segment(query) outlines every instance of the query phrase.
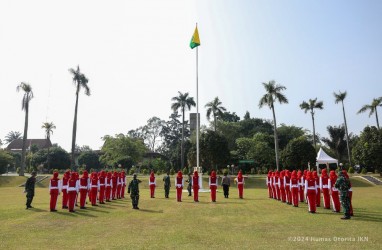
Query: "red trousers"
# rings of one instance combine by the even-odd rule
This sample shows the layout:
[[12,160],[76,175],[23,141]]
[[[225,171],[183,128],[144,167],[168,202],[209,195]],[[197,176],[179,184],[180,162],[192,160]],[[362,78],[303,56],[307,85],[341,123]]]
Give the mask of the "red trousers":
[[154,197],[155,189],[155,185],[150,185],[150,197],[152,198],[156,198]]
[[286,196],[286,200],[288,204],[292,204],[291,193],[290,187],[288,184],[285,188]]
[[281,194],[280,189],[278,185],[275,186],[276,192],[276,194],[277,200],[281,200]]
[[314,189],[308,189],[307,192],[308,210],[309,209],[308,211],[311,212],[316,212],[316,190]]
[[320,189],[318,188],[317,187],[316,202],[316,206],[319,207],[320,207],[321,193]]
[[115,200],[116,198],[116,196],[117,186],[113,186],[112,189],[112,199]]
[[197,187],[198,188],[193,188],[194,196],[194,201],[198,201],[198,194],[199,188]]
[[91,202],[91,190],[90,189],[88,190],[89,202]]
[[80,189],[80,207],[85,207],[86,199],[88,192],[88,190],[86,189]]
[[291,191],[292,198],[292,202],[293,206],[298,207],[299,193],[298,187],[293,187]]
[[63,189],[62,205],[62,208],[67,208],[68,206],[68,196],[67,189]]
[[304,202],[304,189],[300,184],[299,189],[299,200],[300,202]]
[[274,199],[278,199],[277,198],[276,186],[272,185],[271,186],[273,197]]
[[121,186],[123,185],[120,184],[118,185],[117,186],[117,195],[116,193],[117,199],[121,199]]
[[55,210],[56,208],[57,200],[59,193],[58,195],[58,191],[57,189],[55,190],[51,190],[50,193],[50,210]]
[[325,209],[330,209],[330,197],[329,190],[328,188],[324,188],[322,189],[323,197],[323,204]]
[[68,194],[68,205],[69,211],[74,211],[74,207],[77,194],[77,192],[75,191],[69,191]]
[[268,192],[269,198],[273,198],[273,194],[272,189],[270,184],[268,184]]
[[216,193],[217,187],[215,186],[210,186],[211,194],[211,200],[212,202],[216,202]]
[[282,202],[286,202],[286,195],[285,188],[281,187],[280,190],[281,200]]
[[93,187],[95,188],[91,188],[91,203],[92,205],[96,205],[97,197],[97,187]]
[[100,186],[99,195],[99,201],[100,203],[104,203],[105,191],[105,186]]
[[126,186],[125,183],[122,187],[121,196],[123,198],[125,198],[125,190]]
[[243,191],[244,187],[243,189],[243,184],[238,184],[238,186],[239,198],[243,198]]
[[182,194],[182,190],[184,189],[180,188],[176,188],[177,196],[177,201],[180,202],[181,202]]
[[111,197],[111,186],[106,186],[106,201],[110,201]]
[[340,204],[339,195],[338,191],[333,191],[332,189],[331,195],[331,199],[333,211],[338,212],[340,212]]

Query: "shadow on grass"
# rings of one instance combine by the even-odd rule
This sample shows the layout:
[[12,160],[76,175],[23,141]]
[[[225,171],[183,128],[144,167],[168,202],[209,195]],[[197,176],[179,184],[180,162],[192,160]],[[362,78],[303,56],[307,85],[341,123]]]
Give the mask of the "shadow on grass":
[[86,217],[98,217],[92,214],[89,214],[84,211],[75,210],[75,212],[73,213],[66,211],[68,212],[58,212],[59,216],[60,215],[71,217],[83,216]]
[[92,211],[102,213],[111,213],[109,211],[99,210],[101,209],[89,207],[87,209],[88,211]]
[[361,212],[358,214],[354,214],[356,215],[352,217],[352,219],[357,220],[365,221],[376,222],[382,222],[382,219],[381,214],[376,215],[371,213],[367,213]]
[[138,210],[142,212],[155,213],[163,213],[163,210],[157,210],[159,211],[155,210],[145,209],[140,209]]
[[28,211],[39,212],[47,212],[47,210],[45,210],[37,208],[32,208],[28,209]]

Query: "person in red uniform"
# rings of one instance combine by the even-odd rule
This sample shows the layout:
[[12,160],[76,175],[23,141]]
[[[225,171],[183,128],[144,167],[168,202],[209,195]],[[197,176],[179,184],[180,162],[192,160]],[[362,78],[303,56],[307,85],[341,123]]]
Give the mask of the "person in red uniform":
[[304,192],[305,190],[305,196],[307,197],[308,207],[308,211],[311,213],[315,213],[316,211],[316,197],[317,191],[316,186],[316,182],[313,176],[313,173],[311,172],[307,172],[307,174],[305,182],[305,187]]
[[112,176],[112,200],[116,200],[117,185],[118,181],[118,174],[115,170]]
[[320,197],[321,195],[319,185],[319,178],[317,174],[317,171],[313,171],[313,177],[316,183],[316,190],[317,188],[316,197],[316,206],[319,207],[320,207],[320,201],[321,197]]
[[193,180],[192,178],[192,183],[194,198],[194,202],[199,202],[198,198],[199,188],[200,188],[199,181],[199,176],[197,171],[194,171]]
[[276,183],[275,182],[276,176],[276,172],[272,172],[271,183],[272,192],[273,196],[273,199],[277,199]]
[[304,197],[305,203],[308,203],[306,195],[305,186],[305,181],[308,177],[308,170],[304,170],[303,177],[303,182],[304,180],[303,184],[304,192]]
[[244,182],[244,175],[243,177],[242,172],[240,169],[237,176],[237,185],[239,194],[239,198],[242,199],[243,199]]
[[72,173],[71,174],[70,178],[68,181],[68,186],[67,190],[68,194],[68,206],[69,212],[75,212],[74,209],[76,197],[79,190],[79,188],[78,183],[76,178],[76,174],[74,172]]
[[335,184],[337,180],[337,176],[334,170],[333,169],[330,173],[328,183],[328,187],[330,191],[330,193],[332,205],[333,212],[335,212],[339,213],[340,211],[340,206],[341,208],[339,197],[339,193],[336,187],[335,188]]
[[105,204],[104,199],[105,201],[105,191],[106,179],[106,175],[105,171],[102,170],[100,173],[99,178],[99,203],[101,204]]
[[155,195],[156,179],[154,173],[154,171],[152,170],[149,177],[149,182],[150,194],[150,198],[155,198],[154,193]]
[[70,172],[71,171],[67,170],[64,175],[62,181],[62,190],[63,194],[62,201],[62,209],[67,209],[68,207],[68,195],[67,191],[68,185],[68,181],[70,178]]
[[218,179],[216,175],[216,173],[213,169],[209,178],[209,185],[211,193],[211,200],[212,202],[216,202],[216,192],[218,183]]
[[300,202],[304,202],[304,176],[302,174],[301,170],[299,170],[298,169],[297,176],[299,183],[299,200]]
[[99,188],[99,182],[98,177],[96,172],[93,172],[91,176],[90,182],[91,198],[91,205],[93,206],[97,206],[97,195]]
[[105,182],[106,182],[106,189],[105,193],[106,197],[106,202],[110,202],[111,198],[112,184],[112,173],[110,172],[108,172],[107,175]]
[[275,172],[274,181],[274,186],[276,195],[276,199],[280,201],[281,199],[280,184],[280,175],[279,171],[277,171]]
[[121,198],[125,198],[126,182],[126,175],[124,170],[122,170],[121,173],[122,189],[121,187]]
[[272,171],[269,171],[266,179],[266,183],[268,190],[268,194],[269,198],[273,198],[273,194],[271,185]]
[[287,204],[291,205],[292,203],[291,191],[290,186],[290,180],[291,174],[289,170],[287,170],[286,169],[284,178],[285,188],[286,198]]
[[121,193],[122,187],[121,174],[119,171],[117,175],[118,176],[117,181],[117,189],[116,193],[117,191],[116,195],[117,199],[121,199]]
[[53,178],[51,178],[49,183],[50,199],[50,211],[53,212],[57,212],[56,207],[58,195],[61,193],[61,185],[62,185],[60,180],[58,177],[58,172],[54,172],[53,174]]
[[290,186],[292,199],[292,203],[294,207],[298,207],[299,193],[299,180],[297,174],[295,170],[293,170],[291,175],[290,182]]
[[90,183],[88,173],[86,170],[83,173],[83,174],[79,181],[80,181],[79,185],[80,197],[80,209],[86,209],[85,205],[86,201],[86,198],[89,191]]
[[286,170],[284,170],[280,172],[279,185],[280,186],[279,188],[280,190],[281,200],[284,204],[286,201],[286,193],[285,186],[286,188],[286,183],[284,183],[285,171]]
[[177,195],[177,201],[179,202],[183,201],[181,200],[182,196],[182,192],[184,184],[183,175],[182,177],[182,172],[180,171],[178,171],[177,176],[175,179],[175,183]]
[[352,186],[350,180],[350,179],[346,170],[342,170],[342,172],[346,179],[348,179],[350,184],[350,188],[348,190],[348,194],[350,202],[350,216],[353,216],[352,200]]
[[328,182],[329,178],[327,174],[327,170],[325,169],[323,169],[321,173],[320,180],[320,188],[321,192],[323,195],[323,204],[325,209],[330,209],[330,198]]

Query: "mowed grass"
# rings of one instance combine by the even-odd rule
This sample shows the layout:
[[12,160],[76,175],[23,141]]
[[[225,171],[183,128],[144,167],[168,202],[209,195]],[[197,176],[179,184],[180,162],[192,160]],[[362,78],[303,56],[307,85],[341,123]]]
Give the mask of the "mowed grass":
[[[183,193],[183,203],[176,202],[174,186],[171,188],[170,199],[165,199],[161,178],[157,177],[156,199],[149,198],[149,194],[147,177],[140,177],[143,182],[140,186],[140,210],[132,210],[129,197],[102,205],[71,213],[61,209],[61,195],[59,199],[59,213],[49,213],[49,194],[46,180],[36,187],[36,195],[33,202],[34,209],[25,210],[25,195],[22,188],[16,186],[10,187],[11,180],[5,184],[5,177],[0,177],[0,249],[7,249],[266,249],[282,248],[287,249],[321,249],[325,248],[348,249],[380,249],[382,245],[382,187],[374,186],[356,177],[352,178],[353,188],[353,204],[355,216],[349,221],[340,220],[341,215],[319,207],[316,214],[309,214],[305,203],[296,208],[269,198],[265,184],[265,175],[247,178],[244,199],[239,199],[236,188],[231,186],[229,199],[224,199],[221,188],[219,190],[216,203],[210,203],[210,193],[200,193],[200,203],[194,203],[192,198]],[[12,183],[16,184],[21,177],[13,177]],[[203,181],[206,188],[207,179]]]

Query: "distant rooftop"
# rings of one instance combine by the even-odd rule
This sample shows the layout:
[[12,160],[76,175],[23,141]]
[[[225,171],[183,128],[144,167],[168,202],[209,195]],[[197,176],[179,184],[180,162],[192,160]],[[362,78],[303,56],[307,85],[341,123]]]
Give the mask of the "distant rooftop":
[[[44,149],[52,146],[52,144],[50,140],[48,139],[27,139],[26,142],[26,148],[29,149],[32,145],[36,145],[39,149]],[[20,152],[22,151],[23,139],[16,139],[10,143],[7,147],[6,149],[9,151],[16,152]]]

